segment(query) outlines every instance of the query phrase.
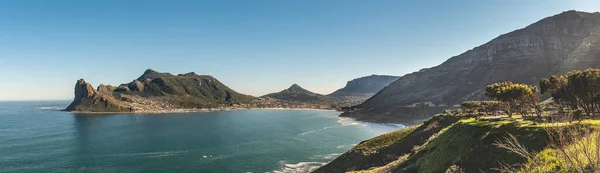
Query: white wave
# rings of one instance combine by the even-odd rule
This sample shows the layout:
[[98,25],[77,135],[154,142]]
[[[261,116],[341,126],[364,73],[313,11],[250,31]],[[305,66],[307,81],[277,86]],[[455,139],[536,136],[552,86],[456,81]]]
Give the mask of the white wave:
[[343,153],[331,153],[333,154],[317,155],[312,156],[308,159],[315,160],[332,160],[341,155]]
[[308,134],[313,133],[324,130],[336,127],[337,126],[327,126],[329,127],[324,127],[320,129],[313,130],[304,132],[297,135],[303,136]]
[[140,156],[157,157],[161,157],[177,155],[189,152],[187,151],[165,151],[163,152],[153,152],[135,153],[131,153],[113,154],[97,155],[94,157],[121,157]]
[[326,164],[326,162],[301,162],[294,164],[288,164],[284,161],[280,161],[280,163],[282,166],[282,168],[281,169],[272,171],[272,173],[307,173],[313,171]]
[[358,144],[341,144],[343,145],[339,145],[335,148],[341,149],[344,148],[348,148],[349,149],[357,145]]
[[61,110],[66,108],[62,107],[50,106],[47,106],[43,107],[37,107],[38,109],[45,110]]
[[350,126],[357,125],[360,123],[355,120],[351,118],[345,117],[339,117],[337,122],[343,126]]

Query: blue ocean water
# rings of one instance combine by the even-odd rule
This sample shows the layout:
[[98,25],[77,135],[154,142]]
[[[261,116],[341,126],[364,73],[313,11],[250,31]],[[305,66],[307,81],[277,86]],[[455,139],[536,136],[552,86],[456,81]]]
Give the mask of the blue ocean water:
[[158,114],[76,114],[59,111],[69,103],[65,101],[39,101],[37,102],[0,102],[0,172],[185,172],[256,172],[307,172],[333,159],[362,141],[384,133],[403,128],[398,125],[388,125],[357,122],[350,119],[337,117],[341,113],[334,111],[308,110],[248,110],[213,112]]

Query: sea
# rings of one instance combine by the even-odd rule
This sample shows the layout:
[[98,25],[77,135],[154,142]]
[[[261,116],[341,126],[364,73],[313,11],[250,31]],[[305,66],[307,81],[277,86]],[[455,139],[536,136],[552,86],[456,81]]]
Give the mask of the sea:
[[322,110],[275,110],[257,109],[211,112],[200,112],[153,114],[78,114],[62,111],[70,101],[13,101],[0,103],[0,172],[116,172],[125,173],[134,172],[151,173],[156,172],[251,173],[309,172],[331,161],[360,142],[385,133],[405,128],[398,124],[380,124],[360,122],[347,118],[337,117],[341,112]]

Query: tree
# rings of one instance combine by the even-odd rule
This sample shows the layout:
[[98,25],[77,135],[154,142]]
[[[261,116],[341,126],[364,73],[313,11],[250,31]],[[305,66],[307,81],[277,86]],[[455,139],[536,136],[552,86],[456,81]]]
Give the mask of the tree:
[[[509,82],[499,82],[487,86],[485,91],[487,96],[494,99],[504,103],[506,107],[506,113],[511,117],[513,112],[511,110],[516,110],[520,112],[526,117],[528,113],[528,110],[538,104],[539,100],[537,96],[537,88],[529,85]],[[538,116],[542,116],[539,113]]]
[[480,101],[481,106],[480,107],[480,111],[482,111],[486,113],[488,115],[492,114],[492,113],[496,112],[501,109],[502,105],[502,103],[498,101],[488,100],[483,100],[485,101]]
[[471,113],[475,114],[481,107],[481,103],[478,101],[466,101],[461,103],[461,107],[462,107],[468,111],[470,113]]
[[559,105],[567,107],[573,110],[580,108],[589,116],[591,116],[598,111],[600,103],[600,69],[589,69],[581,71],[572,71],[564,75],[558,76],[552,76],[548,78],[545,78],[540,81],[541,94],[549,93],[555,102],[559,103]]

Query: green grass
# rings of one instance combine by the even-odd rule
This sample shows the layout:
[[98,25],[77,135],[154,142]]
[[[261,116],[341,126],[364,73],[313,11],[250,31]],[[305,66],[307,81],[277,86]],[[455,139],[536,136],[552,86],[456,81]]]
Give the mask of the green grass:
[[527,146],[534,150],[542,150],[546,145],[546,135],[542,128],[536,127],[521,127],[525,123],[507,120],[505,121],[483,121],[472,119],[467,119],[456,123],[441,133],[436,138],[426,145],[418,152],[409,157],[407,161],[400,165],[396,170],[400,172],[443,172],[453,165],[458,165],[467,172],[480,172],[480,170],[487,172],[494,172],[489,168],[499,168],[501,163],[511,164],[524,162],[525,160],[517,155],[509,152],[494,145],[495,141],[504,137],[509,133],[514,135]]
[[357,153],[358,153],[364,156],[368,156],[368,155],[376,153],[379,150],[383,148],[388,147],[399,140],[405,137],[411,133],[420,126],[414,126],[412,127],[411,127],[381,135],[371,139],[362,143],[361,143],[350,150],[350,152]]

